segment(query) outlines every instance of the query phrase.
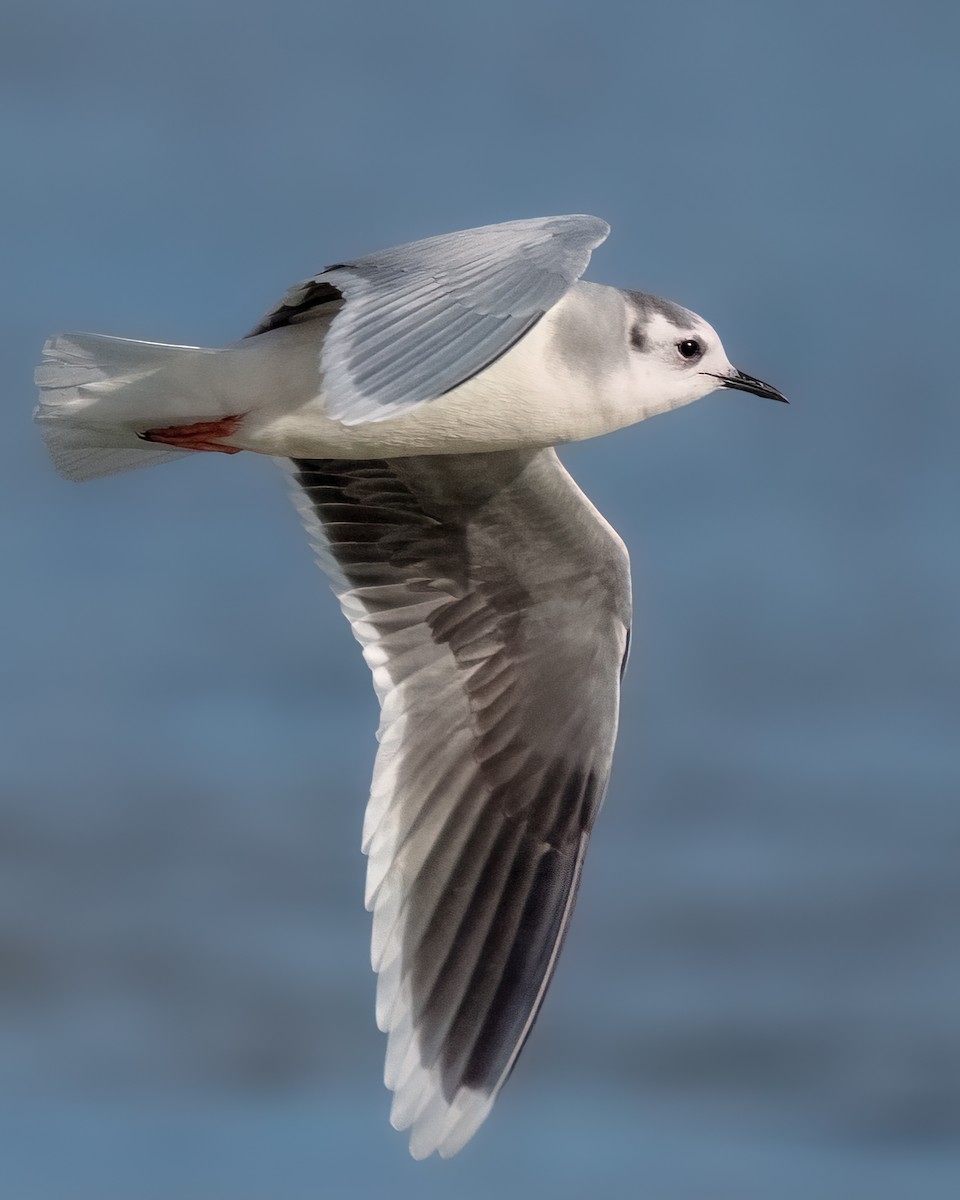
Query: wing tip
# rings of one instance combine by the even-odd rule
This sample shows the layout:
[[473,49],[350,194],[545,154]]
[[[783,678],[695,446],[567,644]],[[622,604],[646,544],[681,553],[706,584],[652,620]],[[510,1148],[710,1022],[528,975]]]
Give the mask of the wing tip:
[[590,244],[594,248],[602,243],[611,234],[611,225],[603,218],[590,214],[580,213],[556,219],[561,220],[575,222],[582,226],[584,233],[589,231],[593,239]]
[[436,1152],[441,1159],[450,1159],[459,1153],[473,1137],[489,1115],[496,1097],[496,1091],[490,1094],[462,1087],[449,1102],[441,1095],[432,1096],[414,1120],[407,1123],[410,1133],[408,1146],[411,1157],[420,1162]]

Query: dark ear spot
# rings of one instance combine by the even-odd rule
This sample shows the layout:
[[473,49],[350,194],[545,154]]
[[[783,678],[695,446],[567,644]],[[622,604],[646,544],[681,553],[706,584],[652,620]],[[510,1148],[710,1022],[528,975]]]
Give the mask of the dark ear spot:
[[630,343],[633,348],[639,351],[645,350],[646,341],[644,333],[639,324],[635,324],[631,327],[630,334]]

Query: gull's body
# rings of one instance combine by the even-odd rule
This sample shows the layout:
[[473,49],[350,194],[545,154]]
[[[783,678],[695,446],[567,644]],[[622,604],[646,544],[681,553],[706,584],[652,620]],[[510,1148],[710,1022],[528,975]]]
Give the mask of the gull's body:
[[[453,454],[551,446],[611,432],[636,421],[636,397],[626,365],[627,300],[619,290],[579,281],[521,340],[487,369],[468,379],[433,402],[389,418],[347,425],[328,416],[325,392],[301,386],[304,379],[316,380],[316,330],[302,324],[270,330],[256,338],[256,382],[246,381],[246,394],[251,396],[251,413],[230,442],[270,455],[328,455],[332,457],[394,457],[415,454]],[[563,333],[581,313],[601,307],[611,322],[593,329],[594,354],[578,359],[555,351],[563,342]],[[289,407],[287,391],[282,405],[258,406],[253,400],[276,369],[289,369],[293,361],[298,364],[295,376],[300,385],[299,405]],[[243,377],[251,339],[221,353],[232,360],[228,368]],[[623,345],[622,362],[615,361],[614,348]],[[595,369],[599,361],[606,366],[602,373]]]
[[37,377],[43,394],[38,415],[54,459],[65,476],[81,479],[203,450],[249,451],[288,459],[298,507],[371,669],[381,705],[380,745],[364,827],[379,1025],[389,1033],[386,1080],[395,1093],[392,1121],[410,1128],[414,1156],[456,1153],[483,1121],[522,1048],[549,983],[573,905],[585,848],[609,775],[630,625],[629,563],[623,543],[559,464],[554,445],[607,433],[725,386],[781,398],[772,388],[732,368],[713,329],[701,318],[665,300],[578,281],[593,248],[608,231],[595,217],[517,222],[428,240],[332,268],[292,289],[245,340],[219,351],[78,335],[51,339]]

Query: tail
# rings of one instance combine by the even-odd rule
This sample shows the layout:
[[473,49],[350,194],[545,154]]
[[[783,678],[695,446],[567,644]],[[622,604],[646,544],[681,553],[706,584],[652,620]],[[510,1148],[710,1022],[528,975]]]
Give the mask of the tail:
[[155,445],[137,436],[149,428],[200,419],[204,415],[196,411],[196,388],[187,383],[195,359],[217,351],[88,334],[66,334],[49,339],[44,347],[42,364],[36,370],[35,381],[40,390],[40,402],[35,414],[55,467],[65,478],[79,481],[169,461],[193,453]]

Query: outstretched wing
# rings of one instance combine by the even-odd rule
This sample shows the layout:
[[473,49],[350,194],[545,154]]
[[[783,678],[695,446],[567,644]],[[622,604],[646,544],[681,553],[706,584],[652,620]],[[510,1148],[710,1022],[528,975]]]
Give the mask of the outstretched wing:
[[368,863],[367,906],[374,911],[372,961],[378,973],[377,1020],[389,1035],[385,1079],[395,1095],[391,1118],[397,1129],[410,1127],[413,1156],[456,1153],[481,1124],[516,1060],[549,984],[574,900],[587,839],[605,791],[617,726],[620,673],[625,654],[630,610],[629,564],[623,544],[569,477],[553,450],[376,461],[294,460],[298,504],[372,672],[382,708],[380,743],[363,831]]
[[556,304],[587,267],[591,251],[607,237],[610,227],[597,217],[577,215],[510,222],[429,238],[328,268],[323,273],[294,287],[249,336],[302,319],[318,306],[343,300],[324,341],[319,363],[329,415],[347,425],[389,418],[450,391],[498,359]]

